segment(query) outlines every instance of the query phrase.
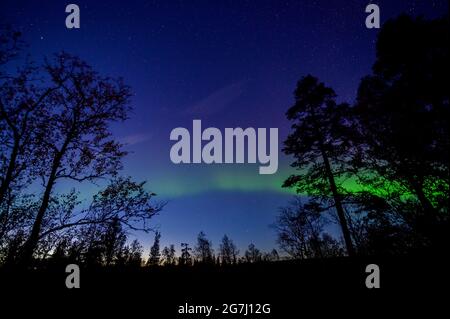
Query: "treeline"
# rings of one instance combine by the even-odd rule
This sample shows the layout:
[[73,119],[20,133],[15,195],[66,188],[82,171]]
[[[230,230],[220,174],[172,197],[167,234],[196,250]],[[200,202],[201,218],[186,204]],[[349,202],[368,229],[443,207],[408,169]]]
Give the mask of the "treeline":
[[[35,265],[43,268],[74,263],[87,268],[109,267],[125,268],[129,267],[182,266],[225,266],[246,263],[272,262],[280,260],[278,252],[274,249],[268,253],[260,251],[254,244],[250,244],[242,256],[232,240],[225,234],[215,252],[212,243],[202,231],[198,234],[196,244],[192,246],[187,243],[180,243],[179,254],[173,244],[163,248],[160,246],[161,232],[155,232],[154,241],[147,256],[144,255],[144,246],[136,239],[129,241],[127,235],[118,219],[114,219],[106,225],[98,226],[92,225],[78,229],[56,238],[52,241],[50,237],[42,244],[40,250],[35,253]],[[11,245],[5,260],[13,258],[18,255],[13,249],[20,246]],[[7,260],[6,265],[10,264]]]

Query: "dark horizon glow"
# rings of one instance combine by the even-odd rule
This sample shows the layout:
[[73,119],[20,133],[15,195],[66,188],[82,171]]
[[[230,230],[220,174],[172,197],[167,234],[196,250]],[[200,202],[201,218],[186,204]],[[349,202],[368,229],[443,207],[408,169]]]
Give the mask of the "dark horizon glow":
[[[169,140],[170,131],[176,127],[191,127],[193,119],[201,119],[204,127],[278,127],[280,150],[290,126],[283,113],[293,104],[293,91],[299,77],[310,73],[335,89],[339,101],[353,102],[360,79],[370,72],[374,59],[377,30],[364,28],[366,1],[201,1],[197,2],[151,1],[74,1],[81,8],[81,30],[67,30],[64,24],[66,3],[57,0],[41,2],[3,0],[0,6],[1,23],[10,23],[22,32],[33,60],[42,61],[43,57],[63,50],[81,57],[102,74],[122,77],[133,89],[133,113],[128,121],[114,126],[115,138],[129,145],[125,148],[132,153],[125,159],[124,173],[139,181],[146,180],[150,189],[169,202],[164,211],[154,221],[162,233],[162,245],[174,244],[178,250],[181,242],[195,243],[196,236],[202,229],[217,248],[221,237],[226,233],[236,242],[242,253],[251,241],[263,251],[276,247],[274,231],[268,226],[274,222],[278,207],[286,205],[293,195],[294,191],[281,188],[282,181],[294,171],[289,166],[290,160],[280,152],[278,173],[271,175],[259,175],[257,165],[209,165],[203,164],[175,165],[170,161],[169,151],[174,142]],[[448,1],[377,1],[383,22],[400,14],[423,15],[428,18],[438,17],[448,12]],[[136,234],[147,250],[153,240],[153,234]],[[89,185],[78,186],[86,199],[96,188]],[[65,191],[70,185],[59,184],[59,191]]]

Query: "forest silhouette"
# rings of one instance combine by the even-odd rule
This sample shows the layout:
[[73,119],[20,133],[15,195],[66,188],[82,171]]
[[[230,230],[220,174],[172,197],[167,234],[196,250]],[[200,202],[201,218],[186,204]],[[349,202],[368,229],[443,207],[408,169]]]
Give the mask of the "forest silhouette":
[[[380,256],[384,258],[425,254],[441,254],[449,239],[449,99],[447,81],[449,66],[449,17],[431,20],[401,16],[385,23],[378,36],[372,73],[361,79],[355,104],[338,103],[335,91],[312,75],[302,76],[295,89],[293,106],[287,108],[286,117],[291,123],[291,130],[282,151],[291,157],[296,173],[279,186],[293,189],[300,195],[281,209],[271,227],[278,235],[278,247],[264,253],[251,243],[243,253],[239,251],[231,238],[225,234],[216,247],[201,230],[195,243],[176,243],[160,248],[161,233],[151,227],[152,218],[164,210],[164,203],[155,200],[155,193],[148,191],[143,182],[121,175],[122,162],[127,153],[112,134],[111,124],[127,120],[131,110],[130,101],[132,90],[122,80],[101,75],[80,58],[65,52],[48,57],[41,66],[22,57],[25,46],[19,33],[11,27],[3,27],[0,37],[0,262],[3,269],[54,269],[73,263],[88,269],[131,269],[152,270],[186,268],[232,269],[257,264],[278,264],[272,267],[298,267],[299,271],[323,260],[335,260],[348,266],[344,260]],[[56,184],[62,181],[89,183],[107,182],[86,205],[82,205],[78,190],[61,195],[56,190]],[[138,231],[155,232],[148,256],[143,256],[143,243],[128,240],[128,233]],[[335,237],[325,231],[331,222],[339,225],[343,235]],[[21,61],[21,65],[15,72],[10,65]],[[179,246],[182,254],[175,254]]]

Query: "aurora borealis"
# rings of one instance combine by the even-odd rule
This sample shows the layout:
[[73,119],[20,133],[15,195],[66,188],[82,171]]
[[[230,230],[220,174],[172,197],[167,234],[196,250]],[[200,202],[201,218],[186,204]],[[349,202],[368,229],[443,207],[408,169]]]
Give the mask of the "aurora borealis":
[[[130,153],[125,160],[124,174],[148,181],[148,187],[169,204],[154,222],[162,232],[162,245],[192,242],[199,231],[203,230],[215,245],[226,232],[242,249],[251,242],[264,250],[275,246],[275,235],[269,226],[274,220],[278,207],[286,204],[293,194],[292,190],[281,188],[282,181],[294,171],[289,166],[290,160],[281,153],[282,143],[290,129],[284,114],[293,101],[292,95],[297,79],[310,72],[335,89],[340,101],[353,102],[360,78],[369,72],[374,59],[376,31],[364,28],[366,1],[225,1],[218,3],[204,0],[198,3],[165,1],[155,2],[146,1],[110,2],[76,1],[81,10],[81,29],[68,31],[64,26],[65,4],[59,1],[31,2],[6,0],[2,2],[1,21],[17,26],[29,45],[28,50],[35,60],[63,50],[80,56],[102,74],[121,76],[134,92],[132,101],[134,109],[129,120],[114,127],[116,138],[124,143]],[[205,127],[279,127],[279,169],[274,175],[259,175],[255,165],[239,164],[203,164],[175,165],[170,161],[169,152],[173,144],[168,137],[174,127],[189,127],[194,119],[201,119]],[[403,12],[415,15],[436,16],[448,6],[446,1],[390,1],[379,1],[382,22]],[[153,240],[152,235],[135,234],[147,245]],[[91,189],[86,185],[83,196],[88,197]],[[62,192],[69,185],[59,185]]]

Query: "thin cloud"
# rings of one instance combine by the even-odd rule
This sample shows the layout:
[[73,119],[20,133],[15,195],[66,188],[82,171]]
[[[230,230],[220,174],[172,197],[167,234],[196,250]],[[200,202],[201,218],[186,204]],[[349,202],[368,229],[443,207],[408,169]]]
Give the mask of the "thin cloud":
[[218,112],[224,109],[228,105],[238,98],[244,91],[247,80],[242,80],[221,88],[215,91],[186,110],[186,114],[195,114],[210,115]]
[[151,139],[152,138],[152,134],[148,133],[136,133],[138,134],[133,134],[125,136],[119,139],[120,142],[127,145],[133,145],[141,143]]

